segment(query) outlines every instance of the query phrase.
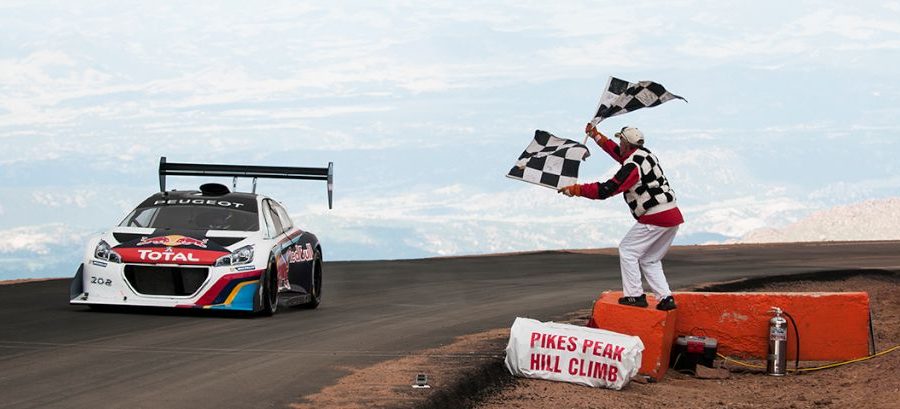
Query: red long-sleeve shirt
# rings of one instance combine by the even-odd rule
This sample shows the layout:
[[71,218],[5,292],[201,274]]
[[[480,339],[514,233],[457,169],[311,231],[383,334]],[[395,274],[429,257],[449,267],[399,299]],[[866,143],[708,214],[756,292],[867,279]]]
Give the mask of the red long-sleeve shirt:
[[[592,199],[602,200],[631,189],[640,179],[640,171],[634,163],[629,163],[622,166],[613,177],[603,183],[597,182],[580,185],[580,196]],[[639,223],[648,224],[664,227],[672,227],[684,223],[683,216],[678,207],[676,207],[657,213],[640,215],[637,220]],[[630,156],[633,150],[623,152],[618,144],[606,138],[599,146],[621,165]]]

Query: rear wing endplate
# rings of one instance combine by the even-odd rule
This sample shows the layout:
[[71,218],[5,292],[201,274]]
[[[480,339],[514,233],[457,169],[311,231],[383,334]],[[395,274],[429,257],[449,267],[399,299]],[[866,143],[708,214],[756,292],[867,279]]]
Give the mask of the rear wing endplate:
[[312,167],[257,166],[241,165],[179,163],[167,162],[165,157],[160,157],[159,172],[160,191],[165,193],[166,175],[189,176],[202,176],[231,177],[235,178],[242,177],[253,178],[254,193],[257,178],[284,179],[318,180],[327,181],[328,203],[330,209],[332,208],[333,194],[333,162],[329,162],[327,167],[320,168]]

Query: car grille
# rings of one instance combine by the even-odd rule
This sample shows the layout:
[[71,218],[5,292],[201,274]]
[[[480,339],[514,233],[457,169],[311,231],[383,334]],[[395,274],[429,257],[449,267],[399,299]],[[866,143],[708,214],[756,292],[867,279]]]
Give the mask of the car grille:
[[184,267],[171,267],[136,265],[125,265],[124,270],[125,276],[131,286],[136,292],[147,295],[187,296],[195,293],[206,280],[208,275],[208,268]]

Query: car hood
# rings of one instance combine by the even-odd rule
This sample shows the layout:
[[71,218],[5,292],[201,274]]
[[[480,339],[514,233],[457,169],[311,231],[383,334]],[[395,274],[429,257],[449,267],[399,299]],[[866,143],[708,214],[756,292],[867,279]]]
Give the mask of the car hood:
[[237,235],[233,234],[247,232],[222,232],[230,236],[221,236],[213,235],[218,231],[198,230],[152,229],[144,229],[140,232],[128,228],[126,232],[114,230],[111,234],[118,244],[113,247],[125,263],[176,264],[212,265],[221,257],[231,253],[227,246],[239,247],[239,243],[248,237]]
[[[110,232],[105,239],[112,239],[111,244],[116,243],[120,245],[133,245],[135,241],[140,242],[146,238],[157,243],[170,243],[184,245],[188,245],[197,241],[202,242],[208,246],[213,245],[233,250],[244,245],[243,241],[249,238],[254,238],[258,236],[259,232],[206,230],[196,230],[153,228],[117,227]],[[189,238],[178,241],[179,237],[171,237],[172,241],[159,238],[169,236],[183,236]]]

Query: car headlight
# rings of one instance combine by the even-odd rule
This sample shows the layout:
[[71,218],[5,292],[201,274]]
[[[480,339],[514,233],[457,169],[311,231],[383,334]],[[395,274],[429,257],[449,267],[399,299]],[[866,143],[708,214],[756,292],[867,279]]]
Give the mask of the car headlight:
[[94,251],[94,257],[98,259],[116,263],[121,263],[121,256],[116,252],[112,248],[108,243],[101,239]]
[[253,261],[254,252],[252,244],[235,250],[231,254],[223,256],[216,260],[215,265],[216,267],[223,266],[231,266],[247,264]]

